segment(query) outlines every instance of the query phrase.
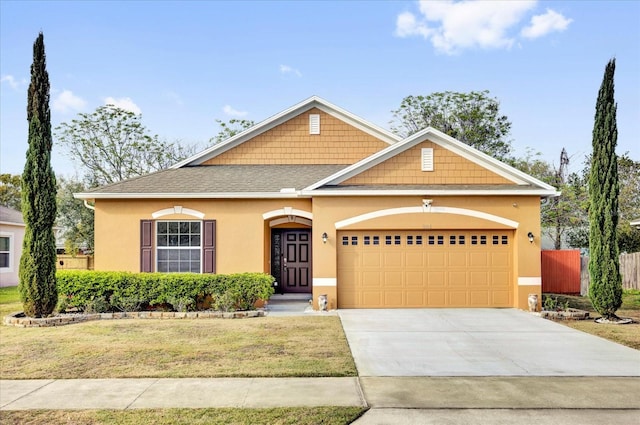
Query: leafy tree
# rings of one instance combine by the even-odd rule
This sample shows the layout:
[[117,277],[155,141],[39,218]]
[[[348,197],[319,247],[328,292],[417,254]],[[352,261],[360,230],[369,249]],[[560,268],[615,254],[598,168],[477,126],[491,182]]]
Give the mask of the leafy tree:
[[619,251],[617,237],[619,184],[618,177],[617,157],[615,151],[617,140],[616,104],[614,97],[614,83],[615,59],[611,59],[607,65],[597,99],[592,142],[593,149],[589,182],[589,194],[590,204],[589,213],[590,231],[589,235],[590,249],[589,271],[590,275],[589,297],[595,310],[607,319],[617,319],[615,313],[622,303],[622,287],[619,269]]
[[566,168],[569,162],[569,157],[563,148],[561,155],[560,166],[557,168],[551,164],[539,158],[540,153],[533,154],[528,150],[526,156],[522,158],[511,158],[507,161],[510,165],[555,187],[562,193],[559,197],[551,198],[541,205],[541,225],[543,234],[553,239],[554,243],[554,249],[563,249],[569,234],[587,224],[585,203],[586,197],[586,187],[578,174],[574,173],[567,175]]
[[[619,196],[619,218],[617,227],[618,245],[621,252],[640,252],[640,230],[631,227],[630,221],[640,217],[640,161],[636,161],[630,158],[627,153],[617,157],[618,167],[618,174],[620,191]],[[581,218],[588,215],[589,204],[588,195],[588,183],[590,171],[591,156],[588,156],[583,170],[580,175],[571,174],[576,178],[571,183],[580,198],[580,202],[574,214]],[[588,217],[584,225],[572,228],[568,233],[567,239],[571,247],[589,248],[589,238]]]
[[69,123],[63,123],[55,129],[57,139],[66,150],[66,154],[81,168],[85,180],[91,185],[105,185],[166,168],[193,154],[193,148],[185,148],[176,142],[170,143],[159,140],[157,135],[151,135],[141,122],[141,115],[109,105],[99,107],[91,114],[81,113]]
[[94,246],[94,215],[93,211],[85,207],[83,201],[73,197],[73,193],[86,191],[88,188],[85,184],[77,180],[58,176],[58,214],[57,223],[63,230],[63,236],[65,239],[65,247],[68,253],[75,253],[82,249],[88,252],[93,252]]
[[1,205],[20,211],[21,209],[21,175],[0,174],[0,205]]
[[391,123],[391,130],[398,135],[405,137],[413,134],[429,126],[441,131],[485,153],[498,159],[506,159],[511,150],[510,141],[506,138],[510,135],[511,123],[506,116],[500,113],[498,100],[489,96],[489,91],[463,93],[447,91],[433,93],[426,96],[408,96],[403,99],[399,109],[392,111],[394,119]]
[[216,144],[221,142],[255,125],[255,122],[252,120],[238,119],[232,119],[225,123],[222,120],[216,119],[215,122],[219,124],[220,130],[218,134],[210,139],[210,144]]
[[31,81],[28,91],[27,119],[29,124],[28,137],[29,141],[22,183],[22,211],[26,226],[19,272],[19,290],[25,314],[31,317],[41,317],[51,315],[57,303],[56,266],[56,248],[53,227],[56,215],[56,180],[51,165],[51,154],[52,144],[49,103],[50,87],[46,64],[45,50],[42,32],[33,44],[33,63],[31,67]]
[[640,161],[635,161],[626,154],[618,157],[618,172],[620,192],[619,195],[619,218],[617,231],[618,237],[619,248],[621,252],[640,252],[640,230],[633,228],[630,224],[631,221],[640,217]]

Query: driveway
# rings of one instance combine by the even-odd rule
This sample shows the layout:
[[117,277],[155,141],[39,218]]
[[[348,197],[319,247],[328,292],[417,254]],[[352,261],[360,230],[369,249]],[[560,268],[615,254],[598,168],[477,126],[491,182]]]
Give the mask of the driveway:
[[640,377],[640,351],[635,350],[564,326],[520,310],[509,309],[384,309],[364,310],[338,310],[360,377],[439,376],[614,376]]

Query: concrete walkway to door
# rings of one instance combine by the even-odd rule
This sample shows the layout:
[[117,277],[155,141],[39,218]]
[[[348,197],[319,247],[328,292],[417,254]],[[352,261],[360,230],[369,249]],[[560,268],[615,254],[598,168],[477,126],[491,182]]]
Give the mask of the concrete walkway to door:
[[640,377],[640,351],[635,350],[564,326],[520,310],[510,309],[383,309],[379,310],[338,310],[360,377],[443,376],[578,376]]

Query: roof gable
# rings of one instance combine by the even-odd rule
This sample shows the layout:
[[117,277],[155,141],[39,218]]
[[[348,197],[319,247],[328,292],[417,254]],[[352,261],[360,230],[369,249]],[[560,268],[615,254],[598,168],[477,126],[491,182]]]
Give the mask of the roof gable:
[[[480,165],[428,140],[426,140],[344,181],[340,185],[413,185],[417,184],[426,185],[441,185],[450,184],[473,185],[490,185],[513,184],[513,182]],[[431,149],[433,168],[429,171],[423,171],[422,164],[423,149]]]
[[[326,186],[377,184],[391,185],[396,184],[410,185],[429,184],[438,185],[501,184],[508,186],[536,187],[546,196],[553,196],[557,194],[555,188],[481,152],[435,129],[429,127],[360,161],[306,188],[305,191],[314,191]],[[422,179],[416,179],[416,169],[420,169],[420,157],[407,161],[422,146],[434,145],[435,173],[438,168],[438,156],[448,156],[459,163],[461,172],[465,165],[476,176],[476,181],[455,177],[458,165],[445,159],[440,165],[445,167],[446,173],[429,181],[431,177],[421,173]],[[453,165],[453,169],[447,167]]]
[[[270,149],[274,146],[265,146],[266,140],[261,140],[244,150],[240,149],[235,157],[230,154],[225,158],[221,158],[222,155],[273,130],[286,123],[291,124],[293,129],[304,121],[305,133],[308,123],[308,113],[312,111],[323,114],[329,125],[327,131],[331,131],[331,125],[335,125],[337,121],[344,123],[351,127],[354,132],[361,132],[362,137],[355,137],[363,142],[365,151],[356,160],[366,156],[370,153],[373,144],[377,145],[375,151],[379,150],[386,144],[392,144],[398,142],[401,138],[338,107],[317,96],[314,96],[298,104],[269,118],[254,126],[187,159],[171,167],[175,169],[187,166],[237,163],[261,163],[266,164],[279,162],[281,158],[263,149]],[[344,163],[353,163],[352,159],[335,162],[343,156],[335,153],[332,158],[328,157],[320,162],[312,162],[307,158],[293,159],[287,163],[323,163],[327,164]],[[294,142],[294,140],[286,140],[287,135],[280,135],[284,138],[268,141],[277,143],[282,142]],[[253,155],[247,157],[245,152],[253,150]],[[239,157],[244,155],[245,159],[239,162]],[[281,149],[284,147],[277,145],[275,149]],[[258,157],[265,158],[257,161]],[[298,156],[305,156],[298,152]],[[273,158],[266,156],[272,154]],[[297,116],[299,120],[294,120]]]

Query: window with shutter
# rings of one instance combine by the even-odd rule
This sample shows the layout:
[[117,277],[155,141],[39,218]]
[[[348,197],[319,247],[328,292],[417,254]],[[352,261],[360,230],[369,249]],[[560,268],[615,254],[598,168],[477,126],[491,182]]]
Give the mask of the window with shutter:
[[216,273],[216,220],[204,220],[203,223],[203,273]]
[[141,220],[140,257],[140,272],[154,272],[153,263],[153,220]]
[[140,272],[175,272],[216,273],[216,255],[215,251],[216,229],[216,220],[192,221],[163,221],[141,220],[140,253]]

